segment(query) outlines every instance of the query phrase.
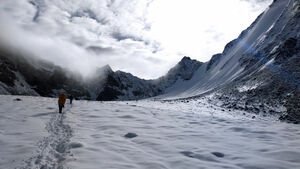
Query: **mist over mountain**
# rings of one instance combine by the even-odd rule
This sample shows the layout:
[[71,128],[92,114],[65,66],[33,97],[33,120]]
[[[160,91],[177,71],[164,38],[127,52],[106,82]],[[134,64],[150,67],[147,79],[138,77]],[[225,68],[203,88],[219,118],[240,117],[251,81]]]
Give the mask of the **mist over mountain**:
[[59,92],[62,89],[78,98],[103,101],[120,100],[129,100],[142,99],[156,96],[165,92],[163,91],[172,86],[177,80],[189,80],[202,63],[195,60],[191,60],[189,57],[185,57],[163,77],[153,80],[147,80],[141,79],[129,73],[118,71],[113,71],[109,65],[103,66],[96,71],[95,75],[88,78],[83,77],[79,74],[66,70],[51,63],[40,59],[28,59],[28,57],[16,56],[13,53],[1,52],[1,84],[1,94],[34,95],[55,97]]

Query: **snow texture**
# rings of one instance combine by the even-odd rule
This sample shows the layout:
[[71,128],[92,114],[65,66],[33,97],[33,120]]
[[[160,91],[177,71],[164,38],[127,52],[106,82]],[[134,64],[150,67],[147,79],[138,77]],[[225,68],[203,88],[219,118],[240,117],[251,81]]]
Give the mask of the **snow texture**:
[[[285,169],[298,169],[300,165],[300,130],[298,125],[277,122],[275,117],[263,117],[246,114],[242,111],[233,111],[229,109],[223,109],[208,103],[209,98],[204,98],[197,100],[183,101],[161,102],[147,100],[143,101],[119,102],[101,102],[75,101],[73,105],[66,104],[63,114],[57,114],[57,99],[39,97],[9,96],[0,96],[0,150],[0,168],[41,168],[45,169],[66,168],[87,169],[110,168],[125,169],[129,168],[144,169],[154,168],[159,169],[208,168],[221,169],[230,168],[234,169],[247,168],[264,169],[268,168]],[[137,137],[129,139],[124,136],[128,133],[134,133]],[[15,101],[17,97],[20,101]]]

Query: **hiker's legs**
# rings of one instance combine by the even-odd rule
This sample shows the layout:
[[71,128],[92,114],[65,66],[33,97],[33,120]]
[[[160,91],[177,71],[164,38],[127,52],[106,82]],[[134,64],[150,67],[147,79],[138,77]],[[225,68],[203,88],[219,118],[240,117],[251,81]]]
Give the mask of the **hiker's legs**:
[[63,105],[59,105],[59,113],[63,113],[62,112]]

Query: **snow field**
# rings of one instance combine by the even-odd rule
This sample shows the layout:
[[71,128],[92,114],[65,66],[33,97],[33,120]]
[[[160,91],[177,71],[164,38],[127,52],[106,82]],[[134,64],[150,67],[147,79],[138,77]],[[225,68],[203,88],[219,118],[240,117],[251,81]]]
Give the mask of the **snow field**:
[[[252,168],[261,169],[265,168],[280,169],[298,169],[300,165],[300,130],[298,126],[279,122],[272,118],[262,118],[257,116],[254,120],[251,115],[243,115],[244,112],[234,112],[222,109],[209,104],[206,99],[177,102],[140,101],[122,102],[101,102],[75,101],[73,106],[67,104],[63,115],[57,113],[56,99],[36,97],[0,96],[0,150],[0,168],[58,168],[91,169],[95,168],[121,169],[126,168],[149,169],[183,169],[210,168],[223,169],[227,168],[238,169],[243,168],[248,169]],[[128,133],[135,133],[137,137],[129,138],[123,137]],[[13,101],[19,97],[22,101]]]

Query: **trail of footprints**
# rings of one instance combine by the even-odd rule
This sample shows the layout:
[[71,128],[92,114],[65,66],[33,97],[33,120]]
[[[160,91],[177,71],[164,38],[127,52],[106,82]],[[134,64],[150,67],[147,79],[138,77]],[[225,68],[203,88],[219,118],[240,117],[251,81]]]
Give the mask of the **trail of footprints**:
[[31,168],[40,169],[61,169],[65,168],[64,165],[68,156],[72,155],[70,151],[72,148],[79,148],[83,145],[79,143],[70,143],[70,139],[72,136],[73,131],[69,125],[64,123],[64,119],[67,117],[63,114],[53,114],[50,120],[46,125],[46,129],[50,135],[42,139],[38,144],[38,149],[37,154],[25,161],[26,165],[20,169],[27,169]]

